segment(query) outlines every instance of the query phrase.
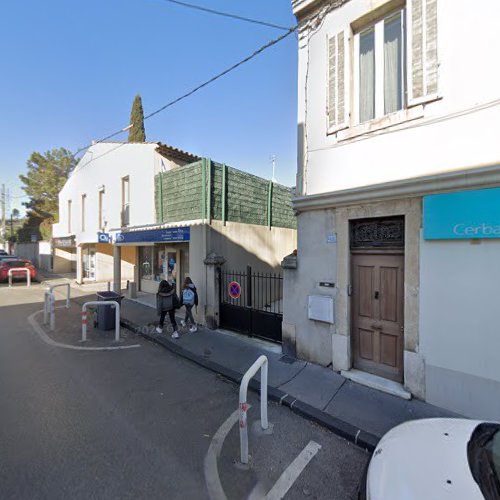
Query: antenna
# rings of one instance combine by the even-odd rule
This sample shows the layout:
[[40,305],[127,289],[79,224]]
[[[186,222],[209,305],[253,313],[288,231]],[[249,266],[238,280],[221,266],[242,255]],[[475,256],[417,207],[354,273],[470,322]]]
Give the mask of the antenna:
[[272,182],[276,182],[275,174],[276,160],[277,158],[275,154],[271,155],[270,159],[272,163]]

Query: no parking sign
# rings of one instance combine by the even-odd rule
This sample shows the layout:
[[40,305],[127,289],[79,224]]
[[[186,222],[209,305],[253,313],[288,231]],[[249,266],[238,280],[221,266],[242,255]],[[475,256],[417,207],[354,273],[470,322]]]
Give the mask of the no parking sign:
[[241,287],[239,283],[235,281],[231,281],[233,282],[230,282],[228,288],[229,294],[232,299],[237,299],[240,297],[241,293]]

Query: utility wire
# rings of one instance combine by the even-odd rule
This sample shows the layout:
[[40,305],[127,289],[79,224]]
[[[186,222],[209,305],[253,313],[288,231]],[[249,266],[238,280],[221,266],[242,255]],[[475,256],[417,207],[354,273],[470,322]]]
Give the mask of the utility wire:
[[188,8],[205,12],[212,14],[230,18],[242,21],[248,22],[286,31],[290,28],[263,21],[229,13],[223,12],[208,8],[197,5],[192,4],[177,0],[162,0],[163,2],[174,4]]
[[153,112],[144,117],[145,120],[161,112],[193,94],[206,86],[210,84],[249,61],[264,51],[287,37],[298,28],[294,27],[289,29],[286,33],[275,39],[269,42],[255,51],[250,55],[203,83],[194,88],[190,91],[179,97]]
[[[267,49],[273,46],[281,41],[297,30],[297,27],[293,27],[288,29],[286,33],[262,46],[251,54],[213,77],[184,94],[145,116],[144,121],[160,113],[166,109],[185,99],[205,87],[229,73],[252,59]],[[94,144],[101,143],[126,131],[132,127],[132,123],[123,128],[80,149],[72,156],[75,157],[81,152],[86,150]],[[86,165],[93,161],[92,158]]]

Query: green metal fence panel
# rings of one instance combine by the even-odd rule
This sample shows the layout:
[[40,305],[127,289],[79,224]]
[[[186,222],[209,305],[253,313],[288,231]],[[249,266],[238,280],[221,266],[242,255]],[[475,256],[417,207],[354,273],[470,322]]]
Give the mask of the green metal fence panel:
[[[196,220],[202,218],[202,209],[200,201],[202,197],[202,188],[201,184],[202,172],[202,166],[201,161],[183,167],[177,168],[162,174],[162,188],[160,191],[160,175],[156,175],[155,196],[155,200],[157,216],[157,222],[177,222],[192,220]],[[160,209],[161,205],[159,200],[161,190],[163,197],[163,221],[161,219]]]
[[292,205],[292,194],[290,188],[277,184],[273,184],[272,201],[272,226],[279,227],[296,229],[297,225],[296,217],[295,217]]
[[271,190],[269,181],[256,176],[206,159],[162,173],[155,178],[155,203],[157,222],[177,222],[200,219],[214,220],[224,220],[248,224],[269,225],[276,227],[296,228],[296,219],[293,213],[290,188],[273,183]]

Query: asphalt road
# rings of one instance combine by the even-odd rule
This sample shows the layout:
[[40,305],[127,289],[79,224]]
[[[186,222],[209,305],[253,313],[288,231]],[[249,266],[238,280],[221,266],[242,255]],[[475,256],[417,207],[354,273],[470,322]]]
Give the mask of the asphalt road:
[[[222,426],[238,407],[238,388],[215,374],[137,337],[140,348],[126,350],[91,352],[69,350],[44,343],[28,323],[28,317],[41,308],[43,292],[40,287],[8,289],[2,285],[0,291],[0,495],[2,499],[174,498],[193,499],[214,497],[214,484],[219,484],[228,499],[261,498],[275,486],[287,467],[294,479],[287,489],[281,482],[281,495],[288,499],[311,498],[348,499],[353,497],[368,455],[358,448],[310,422],[273,403],[269,403],[269,419],[273,426],[272,435],[264,435],[258,431],[258,398],[251,394],[252,407],[249,413],[249,444],[252,465],[246,469],[239,465],[239,426]],[[305,461],[303,470],[296,464],[312,449],[317,451]],[[221,450],[213,455],[217,442]]]

